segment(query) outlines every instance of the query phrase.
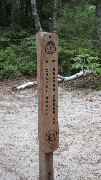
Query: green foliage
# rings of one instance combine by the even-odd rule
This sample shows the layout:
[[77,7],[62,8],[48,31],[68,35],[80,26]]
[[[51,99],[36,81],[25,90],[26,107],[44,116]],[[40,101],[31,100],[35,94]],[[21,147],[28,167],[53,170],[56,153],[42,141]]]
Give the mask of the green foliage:
[[18,70],[16,64],[15,63],[15,59],[16,61],[17,57],[13,50],[10,48],[6,48],[8,49],[2,50],[0,52],[0,80],[5,77],[7,77],[12,74],[12,75],[16,73],[17,73]]
[[57,29],[59,34],[60,39],[59,43],[59,73],[64,75],[68,75],[73,74],[77,72],[82,69],[88,69],[94,72],[95,73],[101,73],[101,61],[100,63],[101,56],[101,52],[92,52],[92,39],[94,27],[95,17],[95,6],[93,5],[84,5],[82,1],[82,6],[78,1],[78,4],[75,4],[75,0],[72,1],[68,1],[68,3],[62,4],[62,9],[60,5],[60,8],[58,14],[58,25]]
[[[58,9],[57,32],[59,36],[59,74],[65,75],[69,75],[73,74],[79,70],[84,69],[89,69],[96,73],[101,73],[100,63],[101,57],[101,52],[92,52],[92,40],[95,18],[95,5],[85,5],[83,1],[69,0],[68,2],[65,0],[64,1],[58,0],[59,5]],[[27,26],[25,30],[20,28],[15,21],[16,26],[12,29],[9,27],[4,28],[0,28],[0,79],[11,76],[16,75],[31,75],[36,76],[37,67],[36,54],[36,39],[33,33],[33,28],[29,30]],[[37,4],[39,4],[38,8],[39,16],[41,20],[42,27],[49,31],[51,22],[50,18],[51,12],[51,4],[49,0],[45,5],[45,0],[43,1],[38,0]],[[17,10],[16,15],[20,16],[19,13],[19,6],[20,8],[19,0],[17,0]],[[24,18],[23,18],[23,23],[27,23]],[[30,17],[30,12],[29,15]]]
[[35,36],[31,36],[27,38],[26,38],[21,42],[19,46],[13,45],[10,46],[5,49],[0,50],[0,80],[1,80],[6,77],[7,79],[10,76],[17,76],[22,74],[23,75],[31,75],[36,76],[37,67],[36,56],[36,51]]
[[82,38],[82,41],[84,38],[88,39],[92,38],[93,28],[94,24],[95,10],[89,6],[87,7],[78,6],[78,7],[71,8],[67,6],[63,7],[59,10],[60,15],[58,19],[58,25],[57,29],[61,37],[64,38],[66,37],[69,40],[76,38]]
[[25,38],[30,36],[31,35],[30,31],[21,29],[22,28],[16,27],[16,29],[6,28],[0,28],[0,49],[8,47],[13,44],[19,45],[23,40]]
[[10,45],[9,44],[10,39],[2,36],[0,38],[0,49],[4,48]]
[[72,57],[73,57],[77,54],[76,50],[65,49],[64,47],[60,46],[59,51],[59,74],[66,75],[70,76],[69,75],[71,74],[72,64]]
[[46,31],[50,31],[51,27],[50,28],[51,20],[50,19],[52,10],[51,7],[51,1],[49,0],[47,0],[47,4],[45,0],[37,0],[36,2],[37,4],[39,17],[41,24],[43,30]]
[[94,56],[94,54],[83,53],[81,54],[76,55],[74,58],[71,59],[74,61],[74,64],[72,64],[72,68],[74,68],[82,70],[90,70],[94,73],[100,73],[101,75],[101,63],[100,65],[98,56]]

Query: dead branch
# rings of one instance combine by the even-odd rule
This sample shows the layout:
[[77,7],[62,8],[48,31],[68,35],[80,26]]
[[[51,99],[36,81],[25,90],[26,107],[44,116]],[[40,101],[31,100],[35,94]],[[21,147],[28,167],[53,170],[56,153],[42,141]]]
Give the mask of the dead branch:
[[65,77],[58,75],[58,82],[65,82],[77,79],[83,76],[86,76],[92,73],[90,70],[84,70],[80,71],[80,72],[73,75],[69,77]]
[[[81,77],[86,76],[92,73],[90,70],[82,70],[84,71],[80,71],[80,72],[73,75],[69,77],[65,77],[58,75],[58,82],[61,83],[73,80],[77,79]],[[17,87],[12,87],[12,90],[18,90],[25,89],[27,87],[31,87],[32,86],[36,87],[37,86],[37,82],[28,82],[26,83],[25,83]]]

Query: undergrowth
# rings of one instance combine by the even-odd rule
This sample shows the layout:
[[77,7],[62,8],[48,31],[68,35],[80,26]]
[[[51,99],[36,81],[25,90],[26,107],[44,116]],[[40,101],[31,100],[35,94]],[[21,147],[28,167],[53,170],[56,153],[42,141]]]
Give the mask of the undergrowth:
[[8,46],[0,50],[0,80],[4,79],[5,78],[9,78],[11,76],[27,75],[31,75],[36,76],[37,67],[36,54],[36,37],[33,35],[30,36],[22,39],[22,40],[18,45],[14,44],[10,44],[10,46]]
[[[9,30],[6,35],[6,31],[0,31],[0,80],[2,80],[5,78],[13,77],[21,75],[27,75],[31,76],[36,77],[37,73],[37,58],[36,39],[36,35],[31,35],[32,32],[28,32],[24,30],[17,32]],[[85,42],[86,41],[82,39],[82,41],[78,38],[79,39],[69,41],[66,39],[61,38],[59,41],[59,50],[58,48],[59,56],[59,65],[58,70],[59,74],[65,76],[69,76],[79,71],[84,69],[88,69],[92,71],[96,74],[96,73],[101,74],[101,51],[92,52],[91,48],[86,48],[91,44],[90,40]],[[82,42],[82,46],[81,43],[81,41]]]

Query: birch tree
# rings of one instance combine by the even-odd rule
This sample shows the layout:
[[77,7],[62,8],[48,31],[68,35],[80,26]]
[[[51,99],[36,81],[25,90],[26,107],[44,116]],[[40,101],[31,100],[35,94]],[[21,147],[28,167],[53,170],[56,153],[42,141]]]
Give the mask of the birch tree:
[[51,22],[51,32],[56,32],[56,25],[57,11],[57,0],[52,0],[51,8],[52,8]]
[[36,4],[36,0],[31,0],[32,11],[32,15],[33,15],[36,29],[37,32],[41,32],[42,30],[41,24],[39,18],[39,16],[37,10]]
[[[39,15],[37,9],[36,0],[31,0],[32,12],[32,16],[33,14],[36,29],[37,33],[38,32],[44,31],[42,29],[41,23],[39,17]],[[52,32],[56,32],[56,24],[57,10],[57,0],[52,0],[51,3],[51,13],[52,11],[51,16],[51,26],[50,31]]]

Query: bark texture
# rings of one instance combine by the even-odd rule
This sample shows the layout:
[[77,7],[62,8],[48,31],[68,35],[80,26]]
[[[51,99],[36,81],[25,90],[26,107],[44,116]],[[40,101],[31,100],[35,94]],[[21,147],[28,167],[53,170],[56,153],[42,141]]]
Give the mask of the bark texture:
[[52,13],[51,22],[51,32],[56,32],[56,24],[57,10],[57,0],[52,0],[52,6],[51,4],[52,9]]
[[36,0],[31,0],[32,11],[32,15],[33,15],[36,29],[37,32],[41,32],[42,30],[39,18],[36,5]]

